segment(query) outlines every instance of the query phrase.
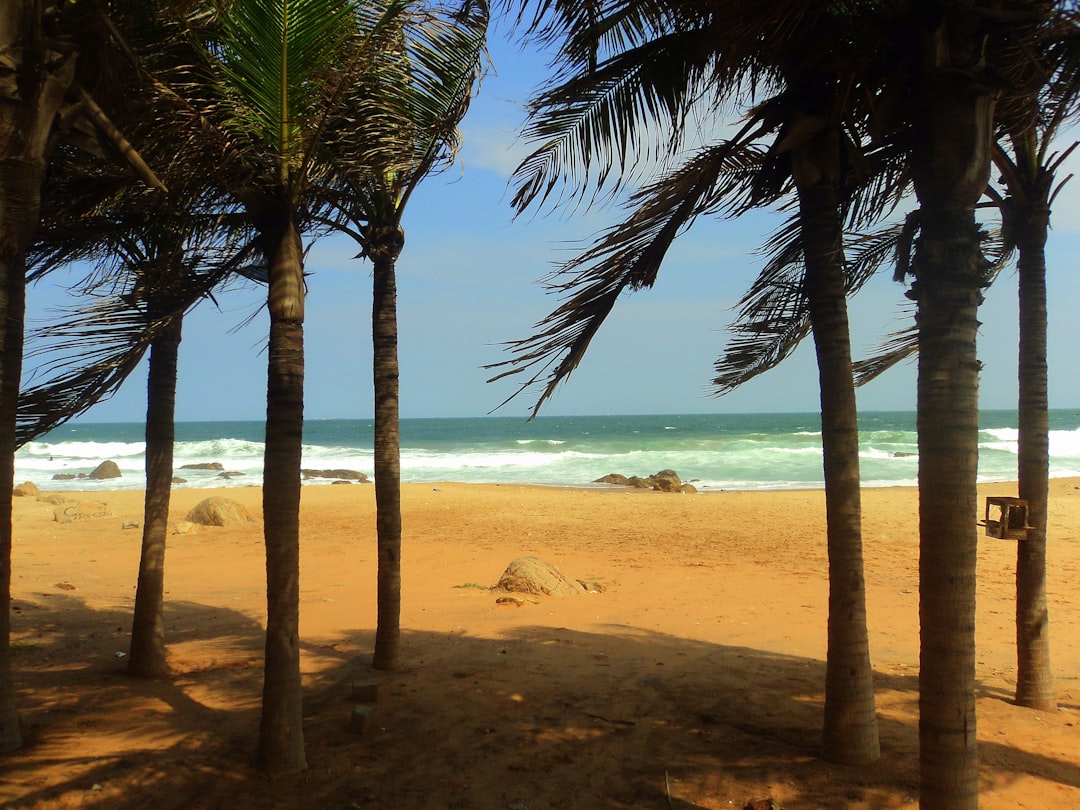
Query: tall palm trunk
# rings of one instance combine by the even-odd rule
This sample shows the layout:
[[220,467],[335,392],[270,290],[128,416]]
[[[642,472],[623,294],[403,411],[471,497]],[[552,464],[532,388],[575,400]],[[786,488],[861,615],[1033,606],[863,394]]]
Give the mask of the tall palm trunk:
[[25,300],[25,253],[39,219],[40,193],[45,174],[48,143],[56,115],[74,76],[75,53],[61,54],[50,50],[43,27],[45,4],[40,0],[6,0],[0,7],[0,52],[5,55],[0,67],[0,300],[0,472],[0,752],[20,747],[21,740],[10,660],[10,603],[12,528],[11,517],[18,387],[20,383]]
[[23,326],[25,306],[25,277],[21,262],[0,254],[0,271],[4,272],[3,285],[0,289],[0,388],[0,587],[3,595],[0,599],[0,751],[13,750],[21,746],[21,734],[17,709],[10,654],[10,605],[12,533],[12,494],[14,479],[15,428],[23,346]]
[[878,760],[880,749],[866,619],[862,537],[858,422],[850,345],[839,194],[836,182],[815,179],[813,183],[799,183],[800,220],[806,268],[805,285],[819,372],[829,568],[828,638],[823,747],[824,759],[845,764],[860,764]]
[[177,316],[151,345],[148,369],[145,466],[146,474],[143,535],[128,666],[129,674],[141,677],[159,677],[166,674],[165,624],[163,612],[165,551],[172,482],[175,427],[175,399],[178,357],[182,331],[182,316]]
[[401,542],[399,379],[396,279],[396,261],[404,243],[404,234],[398,227],[388,227],[373,236],[370,252],[373,263],[373,296],[372,319],[374,395],[375,401],[374,463],[378,556],[377,579],[377,625],[373,661],[374,669],[393,670],[400,665]]
[[[975,709],[975,603],[976,599],[978,415],[977,311],[987,279],[987,263],[981,253],[981,234],[973,212],[988,180],[994,97],[972,74],[935,64],[924,76],[911,167],[920,207],[921,232],[915,250],[913,296],[918,303],[918,397],[920,557],[920,803],[927,810],[971,810],[978,807],[978,764]],[[978,38],[965,39],[970,28],[961,21],[955,41],[928,50],[933,59],[949,53],[964,67],[978,68]]]
[[273,774],[299,771],[306,767],[302,721],[302,701],[299,636],[299,519],[303,414],[304,346],[303,342],[304,292],[302,240],[292,210],[284,205],[257,219],[269,268],[268,308],[270,316],[266,429],[263,490],[263,511],[267,582],[267,625],[265,645],[264,682],[258,758],[265,770]]
[[1019,497],[1028,500],[1028,522],[1031,527],[1026,540],[1019,542],[1016,573],[1017,603],[1016,609],[1017,665],[1016,701],[1021,705],[1047,711],[1056,710],[1056,704],[1050,660],[1049,625],[1046,586],[1046,554],[1049,462],[1047,352],[1047,313],[1045,245],[1049,223],[1049,209],[1045,194],[1019,213],[1019,334],[1018,461]]
[[920,558],[920,725],[921,807],[957,809],[978,807],[978,767],[975,720],[975,618],[977,531],[978,393],[976,347],[977,311],[984,274],[979,264],[979,232],[969,209],[933,209],[923,206],[924,218],[916,260],[919,337],[918,395]]

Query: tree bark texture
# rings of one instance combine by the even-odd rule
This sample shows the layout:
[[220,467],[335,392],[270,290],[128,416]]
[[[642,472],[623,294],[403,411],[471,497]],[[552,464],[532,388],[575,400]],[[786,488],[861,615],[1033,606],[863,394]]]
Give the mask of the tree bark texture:
[[1049,619],[1046,586],[1046,566],[1049,454],[1047,351],[1047,309],[1045,245],[1049,223],[1049,210],[1044,197],[1020,212],[1018,249],[1019,299],[1018,496],[1028,501],[1028,522],[1031,527],[1026,540],[1018,542],[1016,577],[1017,684],[1015,697],[1019,705],[1053,712],[1057,707],[1050,660]]
[[175,400],[178,356],[182,330],[182,316],[177,316],[158,339],[151,345],[148,371],[145,463],[146,481],[142,543],[128,666],[129,674],[140,677],[160,677],[167,673],[164,610],[164,567],[168,519],[172,487],[175,426]]
[[862,545],[858,418],[851,359],[845,276],[842,249],[842,224],[837,186],[827,182],[799,189],[801,227],[806,267],[805,285],[819,370],[829,569],[828,639],[823,744],[823,758],[846,765],[873,762],[881,756],[866,619],[865,590]]
[[304,353],[303,330],[304,294],[302,242],[291,209],[260,218],[260,231],[264,241],[269,270],[268,310],[270,315],[266,431],[263,492],[263,511],[267,582],[267,625],[265,646],[264,683],[258,757],[264,769],[273,775],[306,769],[302,717],[299,632],[299,520],[303,413]]
[[978,806],[978,760],[975,707],[975,608],[976,604],[978,415],[977,312],[987,280],[988,265],[981,251],[982,236],[973,212],[989,181],[995,94],[985,83],[985,21],[978,7],[947,3],[922,32],[922,70],[917,79],[911,160],[912,178],[920,205],[920,234],[915,247],[913,296],[918,306],[918,408],[920,523],[920,806],[926,810],[975,810]]
[[370,252],[374,267],[372,319],[375,430],[374,435],[374,467],[378,553],[377,580],[377,626],[372,667],[379,670],[393,670],[400,667],[401,548],[401,533],[399,398],[399,378],[396,273],[396,261],[405,240],[399,228],[387,228],[376,235]]
[[943,209],[925,208],[916,257],[919,345],[918,392],[920,559],[920,723],[921,807],[954,810],[978,807],[978,765],[975,708],[975,620],[978,499],[976,489],[978,453],[978,362],[976,356],[977,309],[985,279],[979,232],[971,209],[954,206]]
[[10,607],[12,524],[11,519],[17,401],[21,374],[25,289],[25,254],[39,219],[40,195],[47,163],[47,151],[55,117],[73,80],[75,55],[51,50],[43,23],[46,3],[36,0],[5,0],[0,6],[0,201],[0,395],[0,751],[14,750],[22,744],[10,660]]

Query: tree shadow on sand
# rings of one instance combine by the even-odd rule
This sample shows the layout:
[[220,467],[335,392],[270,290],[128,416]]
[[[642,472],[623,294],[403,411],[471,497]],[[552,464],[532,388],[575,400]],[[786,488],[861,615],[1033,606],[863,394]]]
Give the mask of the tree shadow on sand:
[[[917,674],[877,672],[875,679],[881,705],[882,760],[871,766],[844,768],[818,760],[824,663],[818,660],[680,638],[626,626],[605,626],[591,632],[539,625],[519,625],[496,639],[453,633],[405,632],[403,650],[411,668],[390,674],[369,670],[372,630],[347,631],[332,639],[305,639],[305,730],[309,767],[304,774],[267,781],[253,766],[261,685],[262,626],[250,617],[217,607],[182,602],[168,607],[171,677],[155,682],[128,678],[114,653],[126,650],[130,617],[126,610],[91,610],[70,595],[21,603],[15,664],[28,746],[5,760],[0,800],[10,807],[191,808],[392,808],[396,810],[539,808],[738,808],[750,798],[772,796],[791,808],[885,808],[910,806],[917,791],[917,728],[908,709],[917,698]],[[988,786],[1032,772],[1080,788],[1080,766],[1004,742],[982,742],[983,760],[992,763]],[[363,733],[349,730],[355,681],[374,684],[378,693]]]
[[[72,594],[39,594],[13,603],[13,663],[24,741],[22,749],[4,757],[0,805],[15,807],[88,806],[169,808],[189,805],[168,799],[175,786],[182,784],[184,796],[203,785],[233,778],[233,762],[246,754],[226,730],[258,722],[258,693],[251,695],[251,680],[261,676],[262,627],[247,616],[221,608],[181,602],[165,605],[172,674],[161,680],[135,679],[125,673],[131,626],[131,607],[93,610]],[[199,656],[200,666],[192,667],[184,650],[191,646],[213,648],[213,656]]]

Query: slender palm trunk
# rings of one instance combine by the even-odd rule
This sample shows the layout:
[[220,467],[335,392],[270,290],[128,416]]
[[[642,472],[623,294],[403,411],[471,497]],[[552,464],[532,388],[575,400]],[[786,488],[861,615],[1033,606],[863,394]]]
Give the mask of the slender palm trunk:
[[294,772],[306,768],[302,722],[302,700],[299,635],[299,521],[303,412],[304,350],[303,338],[304,294],[302,241],[292,211],[284,207],[258,219],[269,266],[268,306],[270,317],[266,430],[263,491],[263,511],[267,582],[267,627],[265,645],[264,683],[258,757],[264,769],[271,774]]
[[1029,533],[1026,540],[1019,542],[1016,573],[1017,603],[1016,609],[1017,667],[1016,702],[1021,705],[1047,711],[1056,710],[1056,704],[1050,659],[1049,624],[1046,588],[1046,557],[1049,462],[1047,354],[1047,313],[1045,245],[1049,223],[1049,207],[1043,202],[1022,214],[1019,248],[1019,336],[1018,461],[1019,497],[1028,500]]
[[839,195],[835,184],[821,183],[799,190],[801,228],[806,266],[806,290],[819,371],[829,567],[828,640],[823,745],[824,759],[849,765],[877,761],[880,749],[866,617],[862,543],[858,421],[851,358]]
[[21,374],[25,289],[25,253],[39,218],[40,192],[46,169],[46,154],[55,116],[74,76],[75,53],[62,57],[48,50],[43,29],[44,5],[40,0],[5,0],[0,6],[0,52],[5,56],[0,68],[0,300],[0,462],[0,751],[14,750],[22,744],[10,660],[10,602],[12,531],[11,515],[18,388]]
[[0,287],[0,397],[0,751],[13,750],[21,746],[21,735],[14,687],[10,653],[11,612],[10,607],[12,533],[12,494],[14,479],[15,428],[23,346],[23,326],[25,306],[25,276],[22,262],[3,251],[0,255],[0,272],[3,283]]
[[182,316],[177,316],[169,325],[164,333],[151,344],[148,372],[145,463],[146,479],[143,534],[128,666],[129,674],[140,677],[159,677],[166,674],[165,624],[163,611],[165,550],[172,481],[175,426],[175,399],[178,356],[182,330]]
[[375,245],[370,251],[374,267],[372,321],[374,393],[375,400],[374,469],[377,518],[378,567],[377,574],[377,625],[373,661],[374,669],[395,670],[400,663],[401,541],[399,394],[399,377],[396,284],[396,261],[405,239],[399,228],[388,228],[376,237]]

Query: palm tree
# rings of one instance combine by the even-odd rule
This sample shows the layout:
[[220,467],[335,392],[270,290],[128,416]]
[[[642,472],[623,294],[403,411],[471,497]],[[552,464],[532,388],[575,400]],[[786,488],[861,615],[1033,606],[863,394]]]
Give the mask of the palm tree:
[[923,807],[973,808],[978,806],[978,766],[975,713],[975,606],[978,422],[977,310],[993,267],[980,250],[984,238],[974,211],[989,182],[997,93],[994,80],[1003,75],[1008,87],[1030,66],[1031,45],[1040,26],[1049,18],[1053,3],[1016,1],[994,10],[960,2],[943,4],[934,15],[911,14],[901,5],[893,29],[901,47],[897,76],[904,85],[907,103],[912,179],[920,206],[910,294],[918,306],[918,405],[920,517],[920,796]]
[[[919,360],[920,526],[920,621],[921,633],[920,702],[921,800],[926,807],[976,807],[978,803],[978,765],[975,728],[974,666],[975,534],[978,410],[975,342],[977,306],[997,267],[982,254],[983,235],[974,217],[978,199],[987,189],[991,157],[996,153],[1004,175],[1010,174],[1003,149],[993,147],[995,113],[1014,99],[1000,93],[994,80],[1020,94],[1022,108],[1033,94],[1032,74],[1053,75],[1039,59],[1058,10],[1053,3],[1009,3],[1008,13],[948,3],[936,17],[900,17],[893,25],[899,43],[911,43],[895,60],[902,65],[892,97],[903,96],[899,83],[916,90],[907,98],[913,174],[920,207],[908,230],[919,230],[913,265],[903,261],[897,276],[913,275],[911,296],[917,303],[918,327],[895,336],[885,355],[864,367],[866,379],[912,351],[909,335],[916,335]],[[1045,350],[1040,361],[1038,343],[1045,345],[1045,321],[1036,317],[1020,327],[1027,333],[1020,366],[1035,363],[1020,375],[1036,382],[1021,396],[1032,414],[1045,408]],[[1023,192],[1034,204],[1034,220],[1044,219],[1048,207],[1037,200],[1047,180],[1026,136],[1017,165],[1033,184]],[[1046,482],[1046,441],[1036,442],[1026,474],[1037,502]],[[1045,610],[1038,605],[1038,583],[1018,610],[1018,621],[1032,621],[1037,635],[1045,630]],[[1016,231],[1006,205],[1005,232]],[[1033,435],[1045,434],[1045,422],[1035,421]],[[1037,583],[1044,578],[1037,564],[1029,572]],[[1015,113],[996,116],[1015,125]],[[1040,278],[1022,296],[1043,285]],[[1037,542],[1033,555],[1043,558]],[[1030,327],[1043,336],[1031,338]]]
[[1046,267],[1045,250],[1053,201],[1065,180],[1056,181],[1060,168],[1078,145],[1074,143],[1058,153],[1052,152],[1057,134],[1076,109],[1078,82],[1074,25],[1067,25],[1063,34],[1052,25],[1029,84],[1040,91],[1024,93],[1001,115],[1003,135],[991,154],[1007,194],[1004,198],[989,189],[1001,211],[1007,243],[1016,249],[1019,281],[1018,496],[1028,502],[1028,531],[1026,540],[1018,544],[1016,583],[1017,667],[1016,702],[1021,705],[1047,711],[1056,709],[1050,654],[1046,577],[1047,512],[1049,468]]
[[[39,218],[41,189],[51,152],[64,136],[98,152],[112,154],[131,165],[148,184],[165,189],[84,88],[77,75],[79,48],[74,46],[91,31],[90,45],[102,45],[91,36],[97,27],[85,23],[100,17],[98,9],[54,0],[11,0],[0,11],[0,51],[6,55],[0,68],[0,159],[4,181],[0,186],[0,752],[17,748],[21,743],[10,662],[11,498],[13,480],[18,389],[20,384],[24,318],[26,253]],[[56,124],[63,108],[75,110],[75,128],[61,134]],[[107,60],[97,60],[99,71]]]
[[246,253],[223,226],[221,217],[171,211],[129,188],[121,189],[97,215],[84,210],[74,218],[59,216],[73,198],[79,178],[58,188],[47,187],[47,197],[53,200],[43,238],[35,248],[33,280],[78,258],[96,261],[92,274],[75,285],[83,304],[30,334],[30,355],[47,356],[32,376],[47,374],[46,379],[21,393],[18,436],[20,445],[78,415],[117,390],[148,352],[149,358],[146,431],[146,481],[142,544],[128,665],[128,673],[146,678],[164,675],[166,671],[163,601],[165,543],[173,473],[174,410],[178,354],[184,314],[235,278]]
[[263,768],[274,774],[305,768],[302,723],[298,625],[300,468],[303,413],[304,233],[321,205],[312,192],[314,178],[327,170],[320,147],[325,124],[345,101],[343,77],[365,52],[356,48],[355,32],[366,20],[393,17],[394,4],[376,14],[353,0],[238,0],[227,5],[197,3],[173,18],[180,42],[192,37],[201,43],[201,58],[193,64],[165,64],[148,77],[167,107],[181,143],[194,144],[200,156],[216,155],[214,182],[242,205],[253,228],[267,268],[269,321],[267,406],[263,496],[264,531],[267,557],[267,626],[259,756]]
[[0,68],[0,92],[5,103],[0,104],[0,158],[4,180],[0,187],[0,592],[0,750],[12,750],[22,745],[10,662],[11,503],[14,469],[16,401],[21,372],[23,318],[25,307],[25,253],[38,218],[40,189],[46,171],[48,144],[56,116],[74,79],[75,53],[64,59],[51,46],[56,32],[45,27],[45,8],[58,13],[60,4],[36,0],[14,0],[0,9],[0,50],[6,57]]
[[356,167],[336,175],[339,214],[336,226],[354,238],[373,266],[372,320],[374,407],[374,466],[378,553],[377,593],[378,615],[373,661],[375,669],[392,670],[400,665],[401,537],[398,328],[397,323],[396,263],[406,240],[401,222],[412,194],[422,180],[454,161],[459,138],[458,125],[465,113],[481,70],[488,20],[486,0],[465,0],[460,7],[415,5],[369,59],[358,61],[347,80],[349,116],[331,120],[324,139],[337,165]]
[[[798,317],[792,321],[798,341],[812,324],[820,373],[830,564],[830,610],[823,756],[838,762],[867,762],[878,758],[879,748],[866,623],[862,564],[857,421],[846,313],[847,279],[842,244],[844,218],[858,181],[851,157],[862,150],[851,90],[856,80],[848,54],[858,41],[850,14],[770,6],[757,18],[744,7],[725,9],[712,5],[709,14],[648,36],[642,44],[626,49],[600,64],[587,64],[583,75],[544,93],[532,131],[550,139],[522,165],[519,209],[550,192],[556,151],[570,137],[579,137],[585,145],[564,148],[568,154],[591,149],[587,137],[604,145],[634,128],[627,79],[654,62],[687,83],[678,89],[641,80],[640,96],[668,99],[694,97],[693,77],[672,67],[701,53],[718,64],[706,79],[737,88],[742,75],[757,74],[760,93],[770,82],[780,90],[749,113],[740,134],[702,149],[679,170],[662,177],[630,199],[637,208],[627,221],[606,232],[589,251],[564,266],[557,277],[570,279],[554,286],[568,299],[539,325],[540,334],[512,345],[518,356],[510,373],[563,356],[549,375],[536,409],[574,368],[622,290],[650,286],[671,241],[699,215],[728,209],[734,213],[776,201],[793,187],[800,211],[779,250],[781,268],[796,262],[801,272],[788,288],[773,287],[763,305]],[[787,39],[764,52],[724,66],[727,50],[737,54],[754,31],[768,30],[784,19]],[[725,391],[779,361],[786,351],[746,372],[747,346],[730,365],[718,364],[718,386]],[[578,128],[585,116],[601,121],[618,118],[611,132]],[[771,133],[772,145],[761,153],[753,151],[754,141]],[[611,22],[592,19],[599,31]]]

